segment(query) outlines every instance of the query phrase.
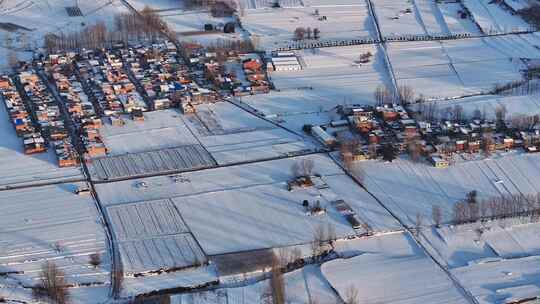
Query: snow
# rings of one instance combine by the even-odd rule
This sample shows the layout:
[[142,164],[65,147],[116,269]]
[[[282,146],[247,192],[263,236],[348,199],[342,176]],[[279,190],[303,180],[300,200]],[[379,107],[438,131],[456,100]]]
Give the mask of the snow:
[[[109,280],[110,260],[106,235],[93,199],[90,195],[75,195],[74,191],[81,183],[73,183],[12,190],[0,191],[0,221],[2,225],[0,232],[0,272],[19,271],[24,273],[9,275],[27,286],[36,285],[42,264],[46,261],[54,261],[66,274],[66,279],[68,283],[108,284]],[[95,269],[89,264],[89,254],[99,253],[102,257],[102,264]]]
[[152,275],[133,278],[133,277],[124,278],[122,285],[121,296],[124,297],[130,297],[155,291],[179,288],[181,289],[198,288],[214,284],[218,282],[215,267],[211,266],[206,266],[168,273],[163,273],[159,275]]
[[[297,53],[305,64],[302,71],[282,72],[274,72],[270,74],[271,78],[278,90],[285,91],[304,89],[301,94],[315,95],[310,99],[314,99],[317,106],[317,99],[331,100],[332,104],[327,106],[332,106],[343,103],[346,98],[355,103],[373,103],[373,92],[378,86],[390,84],[387,70],[379,47],[373,45],[351,46],[344,47],[322,48],[315,51],[305,50]],[[371,52],[370,62],[365,64],[358,63],[359,55]],[[304,110],[313,112],[313,107],[309,107]]]
[[462,19],[459,15],[459,11],[463,11],[463,7],[461,3],[441,2],[442,3],[437,3],[440,10],[443,15],[444,20],[449,30],[452,34],[466,34],[477,35],[481,34],[480,30],[470,18]]
[[[329,201],[317,191],[304,191],[298,190],[289,192],[284,183],[257,186],[235,190],[203,194],[173,199],[184,219],[201,245],[208,254],[212,255],[224,253],[309,243],[314,239],[316,229],[330,225],[335,229],[337,237],[344,237],[355,234],[351,227],[339,213],[331,208]],[[318,216],[307,215],[301,202],[305,199],[312,201],[319,199],[322,207],[327,209],[327,214]],[[205,221],[211,216],[213,221]]]
[[[376,231],[385,231],[399,229],[398,225],[373,199],[357,186],[328,158],[322,155],[308,156],[315,162],[315,171],[323,175],[322,180],[328,183],[329,188],[323,189],[309,188],[304,190],[298,189],[291,192],[286,189],[286,183],[290,178],[289,168],[299,158],[287,159],[187,173],[182,174],[181,182],[176,182],[170,177],[164,176],[96,185],[101,201],[107,205],[171,198],[185,222],[205,252],[210,255],[224,253],[308,243],[313,239],[314,231],[321,225],[334,227],[338,236],[343,237],[354,234],[353,230],[341,215],[330,205],[331,200],[345,199],[359,215]],[[302,206],[303,199],[309,200],[313,205],[318,199],[322,206],[327,208],[327,214],[314,216],[307,214]],[[148,186],[144,188],[136,187],[142,180]]]
[[302,151],[310,150],[315,147],[303,138],[243,110],[227,102],[213,104],[197,106],[197,114],[188,116],[186,120],[190,128],[201,143],[219,164],[240,163],[247,160],[261,160],[285,156]]
[[506,11],[499,3],[488,0],[464,0],[464,4],[471,12],[475,20],[480,26],[485,33],[504,33],[528,30],[532,27],[517,15],[512,15],[510,11]]
[[360,303],[409,303],[413,304],[420,303],[469,303],[442,270],[420,250],[407,234],[397,233],[368,239],[356,240],[348,243],[345,248],[354,248],[356,256],[344,259],[339,259],[324,263],[321,267],[323,275],[327,278],[333,288],[337,290],[342,298],[346,298],[348,288],[357,288]]
[[167,200],[156,201],[108,207],[107,211],[116,242],[119,249],[123,267],[125,273],[141,273],[149,271],[156,271],[162,269],[173,269],[184,268],[205,263],[206,257],[186,226],[179,213],[171,202]]
[[114,126],[107,122],[100,131],[103,137],[103,140],[108,150],[108,155],[114,156],[129,153],[133,153],[158,150],[165,148],[171,148],[189,144],[193,144],[197,143],[196,139],[190,132],[183,119],[182,114],[176,109],[169,109],[144,113],[145,121],[141,122],[134,121],[127,116],[123,117],[125,125],[121,126]]
[[[537,184],[526,182],[537,180],[539,176],[538,155],[511,154],[506,156],[487,160],[459,162],[448,168],[442,169],[432,167],[425,163],[414,163],[405,159],[398,159],[391,163],[384,163],[373,161],[362,162],[362,168],[366,174],[364,183],[368,190],[381,200],[387,206],[404,221],[410,224],[414,223],[416,214],[420,214],[426,222],[431,222],[431,207],[437,205],[442,209],[445,221],[451,220],[451,212],[454,204],[465,197],[467,193],[473,190],[477,190],[480,199],[512,194],[536,194],[540,189]],[[501,188],[495,185],[500,179],[505,187]]]
[[530,3],[530,1],[528,0],[505,0],[504,2],[515,10],[517,11],[518,10],[523,9],[529,7]]
[[[530,257],[487,263],[476,264],[466,267],[457,268],[452,271],[464,286],[466,286],[476,298],[480,304],[495,303],[504,303],[512,299],[516,299],[520,300],[531,296],[530,292],[536,290],[538,282],[540,279],[540,273],[538,270],[540,266],[540,259],[538,256]],[[539,294],[532,294],[536,296]]]
[[[262,49],[273,49],[286,46],[293,42],[294,34],[295,29],[299,27],[309,28],[313,29],[318,28],[321,34],[320,40],[324,41],[328,41],[371,38],[375,38],[375,34],[373,24],[370,18],[367,6],[363,1],[356,1],[354,5],[341,6],[337,5],[312,6],[308,8],[267,8],[255,10],[247,10],[244,15],[240,17],[243,27],[252,35],[258,37],[259,45]],[[319,20],[321,16],[326,16],[326,20]],[[314,14],[316,8],[319,12],[319,16]]]
[[421,94],[428,99],[438,99],[453,98],[491,91],[496,84],[503,84],[523,79],[520,71],[523,67],[522,61],[515,56],[515,52],[505,54],[494,40],[498,38],[481,38],[427,42],[423,41],[403,43],[398,42],[388,44],[388,53],[399,85],[407,85],[413,88],[417,95]]
[[[284,278],[286,293],[286,302],[292,304],[303,304],[311,301],[319,303],[334,303],[340,300],[338,298],[322,275],[318,266],[314,265],[309,265],[301,269],[285,274]],[[261,299],[263,299],[269,288],[269,280],[264,280],[248,286],[242,287],[221,289],[196,293],[176,295],[171,297],[171,304],[220,304],[229,303],[242,304],[261,303]]]
[[[383,37],[395,37],[411,35],[423,35],[427,34],[421,23],[421,18],[418,14],[413,1],[403,0],[381,0],[377,1],[373,1],[373,3]],[[410,13],[406,11],[410,9]]]
[[[70,32],[83,29],[86,26],[99,22],[103,22],[114,29],[114,16],[121,13],[127,13],[128,11],[120,1],[101,0],[89,1],[59,0],[36,1],[26,0],[13,0],[0,2],[0,19],[4,22],[9,22],[28,29],[31,31],[21,30],[10,34],[11,37],[19,37],[19,42],[13,45],[23,49],[32,49],[40,47],[43,41],[43,37],[48,33]],[[77,1],[83,15],[82,17],[69,17],[65,8],[69,6],[74,6]]]
[[507,111],[507,116],[511,117],[515,115],[533,115],[540,114],[540,96],[536,94],[533,95],[509,96],[487,95],[469,97],[453,100],[432,102],[430,103],[438,108],[435,114],[438,118],[443,118],[449,115],[448,109],[449,109],[455,106],[461,106],[466,117],[472,118],[476,111],[480,111],[481,115],[485,113],[487,119],[495,119],[496,115],[495,112],[497,108],[504,106]]

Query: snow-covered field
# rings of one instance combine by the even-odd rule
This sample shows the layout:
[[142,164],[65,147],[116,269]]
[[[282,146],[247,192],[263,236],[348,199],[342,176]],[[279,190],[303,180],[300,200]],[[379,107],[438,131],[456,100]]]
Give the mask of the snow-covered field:
[[227,102],[198,106],[196,115],[184,116],[184,119],[200,142],[214,158],[218,164],[225,164],[238,163],[250,160],[262,160],[277,157],[282,157],[294,153],[313,149],[314,145],[299,136],[255,116]]
[[[390,60],[399,84],[412,87],[418,95],[422,95],[429,99],[437,99],[452,98],[491,91],[498,84],[503,84],[522,79],[520,70],[524,68],[518,51],[508,51],[501,47],[501,41],[496,38],[484,38],[480,39],[453,40],[438,42],[423,42],[391,43],[388,48]],[[527,57],[535,57],[539,50],[530,52]]]
[[464,4],[472,14],[474,19],[481,27],[484,33],[503,33],[523,31],[531,29],[531,26],[517,15],[512,15],[510,11],[505,10],[498,2],[487,0],[464,0]]
[[[109,285],[110,258],[107,238],[95,203],[91,195],[77,195],[73,193],[82,183],[69,183],[49,186],[33,187],[24,189],[0,191],[0,220],[2,224],[0,230],[0,272],[20,272],[0,279],[15,282],[19,282],[24,286],[32,286],[38,283],[41,267],[47,261],[53,261],[66,275],[66,281],[71,284]],[[100,254],[102,262],[96,269],[89,264],[89,255],[96,253]],[[9,291],[0,287],[0,296],[9,296]]]
[[[313,50],[298,51],[298,55],[304,63],[303,69],[299,71],[283,71],[270,73],[271,79],[278,90],[287,91],[302,88],[310,88],[307,93],[319,96],[323,99],[330,99],[334,101],[332,106],[343,103],[345,98],[354,103],[373,103],[373,93],[378,85],[389,84],[388,75],[383,56],[377,46],[371,45],[355,46],[324,48]],[[359,63],[360,55],[369,53],[373,55],[368,63]],[[304,107],[305,111],[310,108]]]
[[[355,184],[327,157],[320,155],[315,155],[308,157],[314,160],[315,167],[314,172],[322,174],[322,179],[329,187],[325,189],[310,188],[303,190],[295,190],[291,192],[286,189],[286,181],[290,179],[289,167],[298,159],[288,159],[186,173],[176,177],[164,176],[96,185],[102,203],[109,205],[125,204],[131,202],[171,198],[178,209],[183,219],[205,252],[210,255],[215,254],[273,247],[287,246],[311,242],[316,228],[331,225],[340,237],[354,234],[352,228],[329,204],[334,200],[343,199],[349,203],[363,221],[369,225],[376,231],[385,231],[399,229],[397,223],[368,194]],[[307,214],[301,203],[306,199],[313,204],[318,200],[322,206],[327,208],[327,214],[314,216]],[[142,181],[146,184],[146,188],[136,187]],[[212,221],[205,220],[212,217]]]
[[[287,303],[296,304],[311,303],[334,303],[339,302],[339,298],[322,275],[319,267],[314,265],[309,265],[301,269],[283,275],[287,290]],[[266,280],[247,286],[234,288],[220,289],[213,291],[171,296],[171,303],[176,304],[216,304],[229,303],[242,304],[263,303],[269,289],[270,280]]]
[[509,118],[514,115],[535,115],[540,114],[540,97],[537,93],[533,95],[511,96],[487,95],[468,97],[460,99],[444,101],[437,101],[424,104],[427,108],[427,104],[431,104],[436,107],[435,115],[439,118],[447,118],[451,109],[456,106],[459,106],[463,108],[463,112],[466,117],[470,118],[479,113],[486,116],[489,119],[496,119],[495,111],[499,108],[505,107]]
[[[295,29],[299,27],[315,29],[317,27],[320,31],[320,40],[327,41],[372,38],[376,37],[375,30],[366,5],[363,1],[356,1],[355,5],[331,5],[291,8],[268,8],[253,10],[246,10],[245,14],[240,19],[244,28],[253,35],[258,37],[261,49],[272,49],[289,45],[293,42]],[[327,20],[320,20],[324,15]],[[318,10],[319,14],[315,15],[315,10]]]
[[437,4],[442,14],[447,27],[449,31],[453,34],[464,34],[477,35],[481,34],[480,28],[469,18],[464,19],[460,17],[459,12],[463,11],[463,7],[461,3],[447,2],[441,2]]
[[119,248],[124,273],[134,274],[165,269],[180,269],[200,265],[206,262],[206,257],[186,226],[181,216],[170,200],[160,200],[147,202],[108,207],[107,211],[115,239]]
[[387,37],[415,35],[423,35],[427,34],[426,31],[421,22],[421,18],[418,14],[413,1],[403,0],[381,0],[377,1],[373,1],[375,12],[377,16],[380,28],[383,36]]
[[463,285],[467,287],[480,303],[505,303],[517,300],[538,296],[538,281],[540,277],[540,272],[538,267],[540,250],[538,236],[539,224],[527,222],[517,218],[483,223],[478,223],[438,228],[425,229],[423,233],[424,239],[442,263],[448,265],[452,272]]
[[442,270],[431,260],[427,257],[409,235],[402,233],[396,233],[375,238],[345,242],[338,242],[337,250],[354,257],[336,260],[325,263],[321,266],[322,272],[334,289],[338,291],[342,298],[346,298],[348,289],[354,287],[358,290],[359,298],[359,303],[387,303],[392,304],[397,303],[401,304],[434,303],[469,303]]
[[464,199],[469,191],[476,190],[480,199],[512,194],[535,194],[540,191],[540,184],[536,182],[540,176],[539,155],[510,154],[503,157],[496,157],[487,160],[459,162],[445,170],[432,167],[425,163],[414,163],[404,159],[400,159],[391,163],[365,162],[361,165],[366,175],[364,184],[367,188],[404,221],[410,224],[415,222],[417,213],[421,215],[426,223],[430,223],[432,206],[441,206],[445,221],[450,221],[453,205],[457,202]]
[[169,109],[144,113],[145,121],[141,122],[134,121],[127,116],[123,119],[125,123],[123,126],[114,126],[109,123],[105,123],[101,131],[104,142],[111,156],[129,153],[133,153],[157,150],[165,148],[169,148],[197,143],[196,139],[191,133],[185,123],[182,115],[177,109]]

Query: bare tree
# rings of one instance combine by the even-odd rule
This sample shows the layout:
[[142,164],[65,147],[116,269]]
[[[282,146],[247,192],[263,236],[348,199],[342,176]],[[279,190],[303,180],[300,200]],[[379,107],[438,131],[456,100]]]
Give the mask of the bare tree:
[[297,27],[294,32],[294,39],[297,40],[303,40],[305,37],[306,33],[306,29],[302,27]]
[[345,304],[359,304],[359,290],[353,285],[351,285],[346,289],[345,294],[345,298],[344,300]]
[[315,258],[322,254],[322,249],[324,245],[324,243],[327,237],[326,236],[326,230],[325,228],[322,224],[315,227],[312,245],[312,254],[314,258]]
[[415,94],[413,89],[409,86],[400,86],[398,89],[399,98],[399,102],[402,104],[408,104],[413,102]]
[[320,35],[321,33],[319,29],[318,28],[314,28],[313,31],[313,39],[317,40],[320,39]]
[[314,165],[314,161],[311,159],[304,158],[292,164],[290,169],[292,174],[294,178],[305,177],[310,177],[313,173]]
[[421,153],[422,149],[421,145],[415,140],[411,140],[408,145],[408,152],[410,157],[413,162],[419,162],[420,160]]
[[58,304],[63,304],[68,302],[69,298],[69,294],[67,290],[67,285],[65,281],[65,275],[62,270],[59,269],[55,263],[47,261],[42,266],[40,276],[40,281],[38,285],[34,287],[33,291],[33,295],[36,300],[40,301],[43,299],[48,299]]
[[272,265],[270,283],[270,290],[272,297],[272,304],[285,304],[286,299],[286,295],[285,284],[282,270],[279,259],[278,257],[274,255],[272,261]]
[[89,263],[95,268],[96,268],[100,265],[102,261],[101,262],[101,257],[99,253],[94,253],[89,256]]
[[436,227],[440,227],[442,220],[442,214],[440,206],[434,205],[432,207],[432,218],[434,223]]
[[482,137],[482,146],[484,154],[487,157],[491,156],[492,152],[492,147],[494,143],[493,134],[491,133],[484,133]]
[[496,107],[495,112],[496,118],[498,122],[503,122],[506,120],[507,110],[505,105],[500,105]]
[[374,97],[377,105],[382,105],[386,103],[390,103],[392,100],[392,95],[388,88],[382,85],[381,85],[376,88],[376,89],[374,93]]
[[453,116],[454,120],[458,121],[462,121],[463,119],[463,107],[459,105],[455,105],[453,108]]
[[419,213],[417,213],[414,225],[414,229],[413,231],[417,237],[420,234],[423,223],[423,218],[421,214]]

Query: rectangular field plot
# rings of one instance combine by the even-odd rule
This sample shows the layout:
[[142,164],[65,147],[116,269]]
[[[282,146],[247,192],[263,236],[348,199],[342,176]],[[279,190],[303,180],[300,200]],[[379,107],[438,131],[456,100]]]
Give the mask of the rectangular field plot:
[[124,125],[120,126],[114,126],[110,124],[106,123],[100,133],[103,135],[103,140],[108,150],[108,155],[119,155],[129,153],[134,153],[157,150],[165,148],[169,148],[198,143],[184,122],[183,118],[179,111],[174,109],[163,110],[143,113],[145,119],[142,123],[134,121],[128,117],[124,117]]
[[[485,114],[488,119],[496,119],[496,110],[504,106],[506,109],[508,117],[515,115],[535,115],[540,114],[540,95],[536,94],[531,95],[513,96],[484,95],[480,96],[468,97],[455,100],[439,101],[429,103],[429,106],[435,106],[436,108],[435,114],[437,118],[446,119],[452,114],[447,110],[455,106],[459,106],[463,108],[463,114],[468,118],[472,119],[476,112],[477,113]],[[415,105],[417,109],[428,106],[428,104],[422,105]]]
[[152,201],[124,205],[107,207],[107,213],[111,220],[113,232],[117,240],[124,271],[129,274],[143,273],[162,269],[169,270],[176,270],[206,263],[206,256],[189,231],[177,210],[170,200]]
[[218,103],[214,104],[202,105],[197,106],[197,113],[186,117],[186,121],[198,138],[200,142],[219,164],[227,164],[253,160],[261,160],[292,155],[304,151],[310,150],[315,147],[298,135],[283,129],[229,103]]
[[380,0],[376,1],[372,1],[379,23],[382,35],[386,37],[398,37],[402,36],[425,35],[427,33],[420,22],[421,18],[418,14],[413,1],[401,0]]
[[[0,273],[13,272],[12,278],[19,281],[26,286],[33,286],[39,277],[42,265],[47,261],[53,261],[66,275],[67,284],[78,284],[82,283],[95,284],[109,284],[110,258],[107,237],[94,201],[91,195],[75,195],[75,190],[83,184],[73,183],[12,190],[0,191],[0,220],[2,224],[0,228]],[[96,253],[101,255],[102,264],[95,268],[89,264],[89,256]]]
[[209,255],[285,246],[312,242],[315,229],[331,225],[339,238],[354,234],[349,224],[335,211],[330,208],[329,203],[323,196],[320,200],[321,205],[328,209],[327,214],[320,216],[309,216],[300,204],[305,199],[310,199],[316,195],[307,191],[288,191],[285,184],[279,183],[225,191],[217,193],[209,193],[182,198],[174,198],[173,200],[195,236]]
[[187,171],[191,170],[211,167],[217,165],[209,153],[201,146],[197,144],[155,151],[99,158],[93,160],[89,165],[89,170],[93,179],[100,180],[115,180],[162,173]]
[[122,241],[141,238],[184,233],[189,231],[173,204],[168,200],[160,200],[156,201],[146,202],[122,206],[111,206],[107,210],[115,229],[115,234],[118,240]]
[[416,163],[406,160],[399,160],[389,165],[373,162],[365,162],[364,168],[366,173],[365,184],[368,190],[378,197],[404,221],[413,223],[416,214],[422,215],[426,221],[431,221],[431,211],[434,204],[442,209],[444,221],[452,221],[452,211],[455,203],[464,199],[467,193],[473,190],[477,191],[479,200],[507,195],[534,195],[540,191],[540,184],[533,182],[540,178],[538,155],[516,154],[494,156],[487,160],[459,162],[445,170],[432,167],[425,163]]
[[[259,10],[247,10],[245,15],[241,18],[242,24],[246,30],[259,39],[260,45],[266,49],[275,49],[293,44],[294,40],[294,33],[296,28],[301,27],[314,29],[318,28],[321,34],[318,42],[325,41],[329,41],[371,39],[375,38],[375,30],[366,5],[363,1],[359,1],[353,5],[342,6],[336,5],[313,6],[304,8],[270,8]],[[316,40],[310,39],[305,40],[315,42]],[[315,10],[318,10],[319,14],[314,14]]]
[[511,12],[506,10],[503,6],[496,1],[484,0],[464,0],[464,4],[472,14],[472,16],[482,29],[484,33],[506,33],[518,31],[530,30],[531,26],[526,23],[522,18],[517,15],[511,14]]
[[[324,109],[330,108],[348,101],[355,103],[373,103],[373,93],[378,86],[385,84],[390,85],[389,75],[382,54],[377,46],[371,45],[355,46],[324,48],[314,50],[298,51],[298,55],[305,64],[304,70],[299,71],[275,72],[271,73],[271,78],[276,88],[287,94],[310,95],[307,99],[312,101],[307,104],[292,102],[287,106],[300,108],[290,112],[305,113],[311,113],[319,111],[319,104],[327,100],[333,101],[324,106]],[[359,57],[363,54],[371,54],[369,62],[359,63]],[[255,97],[252,99],[269,99],[273,96],[267,97]],[[284,113],[284,111],[274,111],[268,114]]]
[[458,35],[480,35],[481,31],[479,27],[469,18],[464,19],[460,17],[460,11],[463,11],[464,7],[461,3],[447,2],[441,2],[436,4],[443,16],[446,25],[451,34]]
[[418,95],[422,94],[427,99],[437,99],[454,98],[472,94],[489,92],[497,85],[524,79],[520,71],[524,66],[519,57],[515,56],[517,52],[503,52],[499,46],[491,38],[479,39],[471,39],[453,40],[438,42],[389,43],[389,56],[398,84],[410,86]]
[[[451,280],[421,249],[406,233],[396,233],[372,238],[354,240],[349,242],[338,242],[336,251],[360,253],[352,258],[344,259],[338,259],[322,264],[321,269],[323,275],[337,292],[344,298],[348,293],[347,291],[352,285],[358,290],[360,303],[411,304],[428,303],[464,304],[469,302]],[[389,281],[400,283],[388,285]]]

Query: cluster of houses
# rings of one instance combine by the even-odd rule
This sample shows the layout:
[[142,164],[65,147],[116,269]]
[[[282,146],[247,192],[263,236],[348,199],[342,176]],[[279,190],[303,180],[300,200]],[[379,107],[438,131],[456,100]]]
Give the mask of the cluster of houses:
[[270,85],[263,67],[263,62],[260,56],[255,53],[247,53],[235,50],[224,48],[206,49],[199,45],[191,45],[188,51],[189,64],[192,69],[192,75],[196,84],[203,88],[218,91],[221,96],[228,96],[232,95],[239,96],[266,93],[270,91]]
[[[163,42],[154,44],[150,46],[139,46],[127,49],[121,50],[123,60],[129,64],[129,69],[144,95],[148,96],[152,110],[158,110],[173,107],[178,107],[185,113],[191,113],[195,112],[195,105],[210,102],[216,102],[219,98],[218,94],[204,77],[203,67],[193,70],[178,53],[175,45],[169,42]],[[198,66],[198,61],[193,61],[194,66]]]
[[[64,167],[77,166],[79,161],[78,154],[69,136],[60,107],[55,99],[39,76],[36,70],[30,67],[25,67],[20,70],[14,79],[4,76],[0,78],[0,86],[5,104],[10,116],[10,118],[18,136],[23,138],[23,145],[25,154],[30,154],[46,152],[52,146],[57,157],[59,166]],[[20,84],[19,91],[17,91],[16,81]]]
[[24,154],[31,154],[44,152],[47,150],[47,146],[41,132],[36,129],[31,118],[30,110],[28,109],[16,88],[14,81],[7,76],[0,76],[0,92],[9,115],[9,118],[16,132],[17,136],[23,139],[24,147]]
[[[261,60],[258,55],[254,54],[247,54],[241,57],[242,67],[245,78],[249,84],[249,87],[248,87],[250,94],[264,94],[270,92],[270,86],[266,76],[266,73],[263,69],[263,64]],[[233,91],[236,96],[239,92],[242,96],[246,90],[235,88]]]
[[130,79],[121,57],[115,52],[110,50],[100,51],[93,51],[89,50],[80,54],[81,58],[77,59],[76,67],[83,83],[87,84],[92,94],[96,99],[102,113],[107,116],[118,115],[122,113],[130,113],[134,110],[148,111],[147,104],[137,90],[136,86]]
[[439,167],[446,167],[449,165],[453,155],[466,153],[471,154],[480,153],[484,153],[488,155],[497,151],[508,151],[514,149],[521,148],[530,153],[538,152],[540,147],[540,130],[522,130],[513,127],[505,122],[498,122],[478,118],[467,121],[455,121],[445,120],[434,122],[418,121],[419,130],[425,143],[424,148],[425,153],[429,155],[429,159],[434,166]]
[[94,105],[86,93],[82,84],[77,77],[69,57],[65,64],[53,59],[57,56],[52,56],[48,62],[45,62],[46,70],[56,85],[57,89],[77,132],[77,134],[84,146],[85,157],[96,157],[106,155],[106,148],[99,131],[102,126],[102,122],[97,113]]
[[129,66],[129,70],[140,85],[143,93],[147,96],[150,101],[151,109],[156,110],[166,109],[177,105],[179,101],[180,92],[186,84],[190,83],[188,67],[182,63],[174,44],[170,43],[163,43],[161,44],[154,44],[148,47],[142,46],[127,49],[122,52],[122,56]]
[[436,167],[446,167],[450,165],[454,155],[459,154],[469,158],[475,154],[483,153],[488,155],[497,151],[507,151],[518,148],[522,148],[527,152],[531,153],[540,152],[540,130],[533,128],[524,130],[514,127],[507,123],[480,119],[473,119],[469,121],[459,121],[441,120],[433,122],[422,121],[411,118],[403,106],[395,104],[387,104],[379,106],[353,105],[339,106],[337,111],[343,119],[333,121],[327,125],[310,127],[311,134],[324,144],[330,147],[334,147],[341,141],[353,139],[359,143],[352,151],[348,151],[351,160],[355,161],[381,157],[382,153],[382,147],[391,146],[396,153],[416,153],[427,158]]
[[76,166],[78,163],[78,154],[70,139],[69,133],[65,125],[64,119],[59,105],[54,97],[48,90],[45,84],[40,78],[36,71],[32,69],[28,69],[18,74],[19,80],[24,89],[24,94],[28,100],[31,112],[34,117],[39,129],[47,141],[49,141],[54,149],[60,167],[65,167]]

